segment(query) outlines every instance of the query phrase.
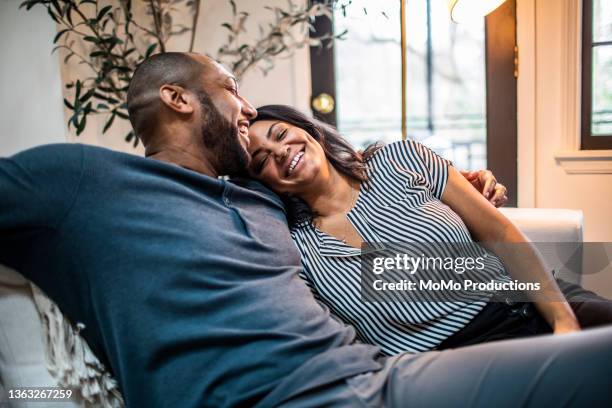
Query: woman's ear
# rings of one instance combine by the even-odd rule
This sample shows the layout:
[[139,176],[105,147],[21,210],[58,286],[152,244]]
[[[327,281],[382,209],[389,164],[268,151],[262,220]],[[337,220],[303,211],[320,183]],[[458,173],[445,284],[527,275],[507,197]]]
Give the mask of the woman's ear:
[[160,88],[159,93],[161,101],[169,108],[179,113],[191,114],[195,111],[193,104],[194,99],[191,94],[186,91],[183,87],[175,85],[165,84]]

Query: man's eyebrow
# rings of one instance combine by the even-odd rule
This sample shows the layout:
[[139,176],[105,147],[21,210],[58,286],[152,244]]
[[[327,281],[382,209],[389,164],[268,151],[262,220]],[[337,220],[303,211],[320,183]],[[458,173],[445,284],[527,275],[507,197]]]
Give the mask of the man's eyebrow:
[[275,126],[281,123],[281,121],[276,121],[278,122],[273,123],[268,130],[266,137],[268,140],[271,137],[272,131]]

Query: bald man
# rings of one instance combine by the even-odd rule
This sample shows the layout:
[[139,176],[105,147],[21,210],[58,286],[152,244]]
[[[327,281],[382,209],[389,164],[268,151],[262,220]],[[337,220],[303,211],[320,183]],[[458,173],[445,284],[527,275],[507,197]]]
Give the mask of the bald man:
[[574,403],[604,406],[612,397],[612,330],[606,329],[558,337],[546,337],[440,352],[382,357],[376,347],[357,343],[354,330],[333,318],[314,298],[298,275],[301,269],[300,257],[290,237],[281,201],[263,185],[239,178],[230,182],[216,176],[241,173],[247,163],[248,123],[257,113],[239,93],[235,78],[216,62],[195,54],[166,53],[150,57],[135,72],[128,94],[129,113],[134,129],[145,145],[147,159],[84,145],[54,145],[33,149],[0,161],[0,262],[18,270],[44,290],[73,322],[84,323],[83,337],[116,377],[128,407],[207,407],[286,406],[309,407],[351,406],[434,407],[465,405],[485,407]]

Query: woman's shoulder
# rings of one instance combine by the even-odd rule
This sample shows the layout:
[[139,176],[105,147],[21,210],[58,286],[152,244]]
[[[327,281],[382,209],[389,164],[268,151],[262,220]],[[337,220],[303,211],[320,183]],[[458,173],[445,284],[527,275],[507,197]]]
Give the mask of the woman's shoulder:
[[404,169],[411,169],[420,171],[437,167],[452,165],[452,162],[440,156],[432,150],[420,142],[413,140],[399,140],[384,145],[372,154],[369,160],[379,165],[386,166],[391,165],[395,167],[399,166]]
[[422,143],[412,140],[399,140],[388,143],[377,143],[367,148],[365,152],[372,148],[373,152],[367,157],[367,161],[401,157],[406,158],[406,155],[411,155],[421,156],[426,148]]

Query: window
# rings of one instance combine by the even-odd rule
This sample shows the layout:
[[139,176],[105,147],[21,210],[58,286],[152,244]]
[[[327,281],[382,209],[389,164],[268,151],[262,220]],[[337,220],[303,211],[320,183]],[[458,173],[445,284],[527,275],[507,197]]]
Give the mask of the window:
[[[453,162],[457,168],[469,169],[490,168],[509,191],[510,205],[516,205],[517,175],[516,66],[516,0],[508,0],[484,20],[458,25],[451,21],[446,0],[381,0],[377,1],[351,0],[349,6],[335,10],[333,24],[326,19],[315,20],[315,30],[319,34],[348,32],[344,40],[335,41],[332,47],[311,49],[312,89],[314,115],[336,126],[355,146],[362,147],[378,140],[388,142],[402,139],[402,114],[406,117],[406,136],[410,139],[420,141]],[[406,68],[405,93],[405,112],[402,111],[402,69]],[[402,25],[406,33],[405,57],[402,61],[401,34]],[[401,20],[401,4],[405,5],[405,20]],[[333,103],[322,103],[324,96]],[[316,106],[322,106],[331,109],[321,110]]]
[[581,147],[585,150],[612,149],[612,2],[608,0],[583,0],[582,71],[582,132]]

